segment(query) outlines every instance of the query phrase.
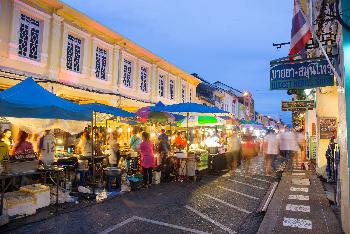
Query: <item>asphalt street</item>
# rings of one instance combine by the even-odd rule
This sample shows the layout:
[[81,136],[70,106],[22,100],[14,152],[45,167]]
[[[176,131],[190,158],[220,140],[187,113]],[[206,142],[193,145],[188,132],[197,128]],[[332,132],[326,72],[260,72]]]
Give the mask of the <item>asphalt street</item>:
[[128,193],[100,203],[54,217],[37,223],[29,224],[11,231],[10,233],[135,233],[242,233],[256,233],[263,218],[261,214],[256,212],[271,183],[275,181],[275,178],[262,175],[262,157],[257,157],[254,164],[254,175],[248,176],[240,172],[235,175],[224,174],[219,176],[207,175],[199,182],[179,182],[163,183],[140,191]]

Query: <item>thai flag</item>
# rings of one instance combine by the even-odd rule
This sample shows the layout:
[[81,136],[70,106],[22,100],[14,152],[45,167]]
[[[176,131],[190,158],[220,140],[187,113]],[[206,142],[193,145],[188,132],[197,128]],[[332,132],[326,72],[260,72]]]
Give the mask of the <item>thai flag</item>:
[[304,13],[303,13],[300,5],[299,0],[294,0],[294,13],[292,23],[291,38],[291,42],[290,47],[289,56],[297,54],[301,52],[305,47],[307,43],[312,37],[310,26],[305,17]]

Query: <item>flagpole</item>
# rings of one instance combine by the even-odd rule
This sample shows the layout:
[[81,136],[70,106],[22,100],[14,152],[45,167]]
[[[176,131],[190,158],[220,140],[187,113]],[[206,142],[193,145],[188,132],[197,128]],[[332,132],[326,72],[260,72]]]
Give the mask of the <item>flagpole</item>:
[[334,74],[335,75],[339,85],[341,86],[342,84],[339,74],[338,74],[330,60],[322,44],[318,38],[313,28],[311,23],[310,22],[308,17],[306,17],[304,12],[301,6],[300,0],[296,0],[296,1],[300,8],[300,10],[305,20],[309,27],[312,34],[317,41],[321,50],[330,66]]

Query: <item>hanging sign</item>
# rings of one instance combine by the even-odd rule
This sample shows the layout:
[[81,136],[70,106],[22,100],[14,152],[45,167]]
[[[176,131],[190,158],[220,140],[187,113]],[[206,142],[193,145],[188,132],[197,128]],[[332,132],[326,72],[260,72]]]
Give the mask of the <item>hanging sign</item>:
[[313,109],[315,105],[314,100],[303,100],[299,101],[282,101],[282,111],[300,111],[311,110]]
[[329,139],[333,137],[336,138],[337,136],[337,119],[335,118],[320,118],[319,120],[320,138],[321,139]]
[[[326,59],[316,59],[304,60],[300,62],[296,61],[292,61],[276,63],[276,62],[271,63],[270,70],[270,89],[273,90],[304,89],[319,87],[330,86],[334,86],[334,77],[333,72],[331,68]],[[334,59],[331,59],[332,64]]]

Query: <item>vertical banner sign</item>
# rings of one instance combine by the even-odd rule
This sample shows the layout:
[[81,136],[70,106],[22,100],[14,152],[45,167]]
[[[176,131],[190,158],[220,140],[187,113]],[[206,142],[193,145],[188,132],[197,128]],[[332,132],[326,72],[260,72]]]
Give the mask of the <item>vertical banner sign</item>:
[[[270,69],[270,89],[273,90],[304,89],[312,88],[328,86],[334,86],[334,77],[333,72],[331,68],[326,59],[322,58],[316,59],[311,59],[299,61],[295,61],[271,62]],[[332,63],[334,62],[334,59],[331,59]]]

